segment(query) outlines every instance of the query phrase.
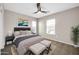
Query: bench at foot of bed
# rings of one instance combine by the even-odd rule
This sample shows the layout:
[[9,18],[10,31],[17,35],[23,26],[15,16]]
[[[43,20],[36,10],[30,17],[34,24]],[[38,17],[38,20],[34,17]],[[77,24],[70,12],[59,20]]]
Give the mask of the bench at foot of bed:
[[52,41],[44,40],[39,43],[33,45],[29,47],[29,49],[26,54],[31,55],[39,55],[48,54],[50,49],[51,43],[51,42]]

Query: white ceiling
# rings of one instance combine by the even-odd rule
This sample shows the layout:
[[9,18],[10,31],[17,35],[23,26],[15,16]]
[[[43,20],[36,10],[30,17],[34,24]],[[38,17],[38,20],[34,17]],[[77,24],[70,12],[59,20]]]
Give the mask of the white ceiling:
[[5,9],[15,12],[19,13],[30,16],[37,18],[38,18],[49,15],[54,13],[59,12],[72,8],[79,6],[79,4],[75,3],[41,3],[42,9],[42,10],[46,10],[49,11],[49,12],[45,14],[41,13],[34,14],[35,11],[37,11],[36,4],[34,3],[5,3],[4,6]]

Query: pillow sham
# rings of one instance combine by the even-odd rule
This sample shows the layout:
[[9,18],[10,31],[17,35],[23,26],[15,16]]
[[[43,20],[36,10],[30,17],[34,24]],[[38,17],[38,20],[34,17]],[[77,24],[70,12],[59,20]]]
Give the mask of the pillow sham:
[[32,32],[31,31],[27,31],[27,34],[32,34]]
[[23,35],[27,34],[27,31],[20,31],[20,34]]
[[21,31],[15,31],[14,34],[14,36],[18,36],[21,35],[20,32]]

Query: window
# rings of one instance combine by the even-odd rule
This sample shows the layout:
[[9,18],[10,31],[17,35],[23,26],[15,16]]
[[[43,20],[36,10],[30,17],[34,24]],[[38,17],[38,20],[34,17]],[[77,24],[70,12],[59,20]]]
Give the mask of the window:
[[55,19],[49,19],[51,20],[47,20],[46,23],[46,33],[49,34],[54,34],[55,36]]
[[36,21],[32,21],[32,32],[35,33],[36,33]]

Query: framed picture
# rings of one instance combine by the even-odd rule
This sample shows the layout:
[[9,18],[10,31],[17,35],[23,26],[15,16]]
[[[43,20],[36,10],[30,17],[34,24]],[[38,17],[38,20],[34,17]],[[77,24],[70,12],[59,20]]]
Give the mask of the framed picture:
[[18,26],[28,26],[29,24],[29,22],[27,20],[21,19],[19,20],[18,21]]

